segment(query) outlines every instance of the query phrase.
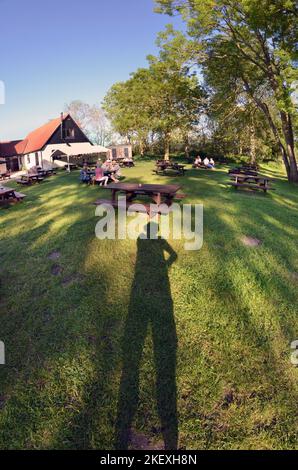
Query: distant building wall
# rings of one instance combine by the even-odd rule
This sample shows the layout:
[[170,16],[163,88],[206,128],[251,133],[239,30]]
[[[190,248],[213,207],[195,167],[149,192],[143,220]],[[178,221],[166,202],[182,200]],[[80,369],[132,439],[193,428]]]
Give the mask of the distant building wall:
[[109,146],[109,158],[112,159],[127,158],[132,159],[132,145],[130,144],[125,144],[121,145]]
[[0,173],[4,173],[8,170],[7,169],[6,163],[0,163]]

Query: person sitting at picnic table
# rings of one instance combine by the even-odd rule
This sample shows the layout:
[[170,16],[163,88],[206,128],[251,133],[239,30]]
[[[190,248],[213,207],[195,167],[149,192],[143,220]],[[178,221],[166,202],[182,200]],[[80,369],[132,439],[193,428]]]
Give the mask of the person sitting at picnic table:
[[212,165],[213,169],[215,167],[215,163],[213,159],[214,158],[210,158],[210,165]]
[[210,161],[206,156],[203,162],[204,166],[207,168],[208,168],[212,169],[213,167],[210,163]]
[[85,169],[82,169],[80,172],[80,181],[84,183],[89,183],[91,179],[90,176]]
[[95,175],[93,180],[93,184],[98,183],[99,183],[101,187],[102,185],[107,186],[107,185],[109,178],[109,177],[104,175],[104,171],[100,165],[98,164],[95,171]]
[[112,162],[110,162],[109,165],[109,169],[108,171],[110,172],[109,177],[112,181],[117,183],[118,181],[119,183],[118,177],[117,179],[116,171]]
[[101,167],[105,173],[109,171],[110,165],[110,161],[109,159],[107,160],[103,163]]
[[200,156],[198,155],[195,159],[194,163],[194,167],[198,167],[201,166],[202,161]]
[[102,166],[103,172],[104,170],[104,175],[109,177],[113,182],[117,182],[119,181],[114,175],[115,172],[111,160],[107,159]]
[[120,166],[116,160],[113,160],[112,164],[112,168],[114,172],[114,175],[118,178],[122,177],[121,176],[121,173]]

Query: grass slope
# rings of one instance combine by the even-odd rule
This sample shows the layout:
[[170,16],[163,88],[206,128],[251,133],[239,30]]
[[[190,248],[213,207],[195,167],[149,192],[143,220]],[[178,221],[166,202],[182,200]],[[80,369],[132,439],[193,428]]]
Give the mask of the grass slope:
[[[125,429],[132,420],[135,436],[145,435],[157,448],[164,437],[170,447],[179,434],[179,446],[188,449],[297,449],[297,386],[298,370],[290,362],[290,342],[298,338],[297,303],[298,299],[297,188],[288,184],[280,168],[265,166],[262,171],[277,178],[276,191],[266,195],[241,193],[227,187],[227,168],[223,166],[214,172],[191,170],[178,180],[187,196],[185,203],[204,203],[204,246],[199,252],[186,252],[181,241],[169,240],[177,258],[168,271],[161,257],[163,246],[149,242],[142,245],[130,240],[100,241],[93,234],[97,220],[92,202],[105,190],[79,185],[78,174],[60,174],[39,185],[23,189],[28,196],[23,203],[0,211],[0,339],[6,344],[7,366],[0,366],[0,449],[108,449],[126,446]],[[135,168],[124,170],[126,181],[153,182],[175,182],[175,178],[153,176],[151,162],[139,162]],[[245,247],[240,241],[245,234],[262,240],[262,245],[256,248]],[[48,258],[53,251],[61,254],[57,260]]]

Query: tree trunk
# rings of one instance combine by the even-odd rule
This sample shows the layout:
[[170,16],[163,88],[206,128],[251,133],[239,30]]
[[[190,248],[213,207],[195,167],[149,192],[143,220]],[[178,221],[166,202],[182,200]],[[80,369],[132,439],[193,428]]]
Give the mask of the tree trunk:
[[295,150],[294,137],[292,123],[291,116],[283,111],[280,112],[283,133],[286,145],[286,152],[288,157],[289,167],[289,172],[288,177],[289,181],[294,182],[298,182],[298,178],[297,163],[295,154]]
[[170,133],[166,133],[165,135],[164,144],[164,158],[167,162],[170,158]]
[[139,143],[140,153],[141,156],[144,156],[144,144],[142,138]]
[[[293,138],[291,143],[291,137],[293,137],[293,132],[292,128],[291,121],[286,118],[287,114],[285,112],[281,112],[280,115],[282,121],[283,133],[286,142],[287,150],[290,146],[290,154],[288,154],[286,148],[283,143],[278,129],[274,122],[267,104],[255,96],[248,83],[243,77],[244,86],[249,96],[253,99],[257,106],[265,115],[267,119],[269,125],[275,138],[277,144],[280,150],[282,157],[286,170],[289,183],[290,182],[298,182],[297,166],[295,156],[294,147],[293,143],[294,139]],[[288,126],[290,125],[290,131]]]
[[255,165],[256,163],[256,140],[255,131],[254,120],[253,115],[251,115],[250,132],[250,163],[251,165]]
[[260,102],[257,98],[256,103],[258,106],[264,113],[268,121],[270,127],[275,138],[281,153],[284,164],[286,169],[288,180],[288,181],[292,181],[291,176],[291,170],[288,156],[285,148],[279,134],[279,131],[275,124],[271,115],[268,107],[266,103]]

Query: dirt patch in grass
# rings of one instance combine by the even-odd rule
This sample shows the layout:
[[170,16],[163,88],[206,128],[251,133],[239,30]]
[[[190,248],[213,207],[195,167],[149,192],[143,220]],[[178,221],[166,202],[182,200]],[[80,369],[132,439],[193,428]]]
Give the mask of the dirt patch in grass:
[[292,272],[291,274],[291,278],[293,281],[298,283],[298,272]]
[[59,259],[61,255],[62,254],[58,251],[54,251],[48,255],[48,257],[49,259],[54,261]]
[[133,450],[164,450],[164,445],[163,441],[160,441],[153,443],[148,437],[141,433],[139,433],[135,431],[131,431],[130,438],[130,448]]
[[57,264],[54,264],[51,268],[51,274],[55,276],[57,276],[61,275],[62,271],[63,271],[63,267]]
[[76,282],[81,282],[84,280],[84,276],[80,274],[72,274],[70,275],[65,277],[62,281],[62,285],[63,287],[67,287],[70,285],[71,285]]
[[241,238],[242,244],[248,247],[256,247],[261,245],[262,243],[262,241],[256,238],[255,238],[248,236],[244,236]]

